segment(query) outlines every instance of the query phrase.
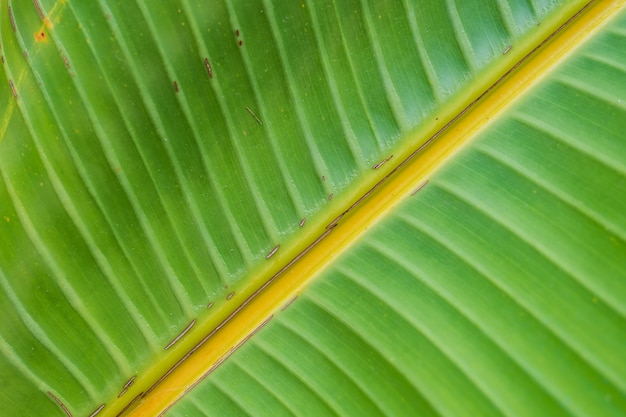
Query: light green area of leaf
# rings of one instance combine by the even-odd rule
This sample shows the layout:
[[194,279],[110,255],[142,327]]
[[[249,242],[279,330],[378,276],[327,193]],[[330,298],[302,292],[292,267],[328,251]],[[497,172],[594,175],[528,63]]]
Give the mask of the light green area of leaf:
[[[327,224],[420,143],[408,142],[410,137],[423,140],[492,83],[505,70],[583,5],[584,1],[299,1],[51,1],[1,0],[0,7],[1,74],[0,93],[0,407],[3,415],[64,415],[47,391],[54,393],[76,415],[87,415],[102,403],[111,403],[131,376],[140,377],[163,357],[164,348],[192,319],[211,320],[227,315],[241,299],[225,299],[232,292],[247,294],[260,284],[258,271],[275,269],[306,246]],[[487,343],[494,361],[514,361],[483,327],[474,344],[453,356],[412,321],[401,320],[398,315],[413,316],[415,306],[394,313],[396,329],[386,336],[381,327],[365,323],[354,335],[346,331],[357,325],[337,316],[342,307],[377,305],[360,319],[383,320],[393,309],[380,291],[365,291],[350,278],[335,293],[314,289],[283,318],[292,346],[316,346],[315,337],[337,346],[334,354],[316,349],[286,370],[278,355],[266,382],[240,397],[246,375],[265,379],[263,370],[235,358],[215,400],[217,415],[229,415],[229,410],[296,411],[294,401],[310,398],[310,409],[325,414],[346,409],[349,416],[404,409],[407,403],[433,411],[464,405],[452,396],[467,389],[468,404],[486,413],[502,408],[484,388],[498,379],[491,362],[476,362],[476,375],[454,362]],[[612,278],[624,272],[614,257],[624,253],[602,241],[605,226],[620,245],[624,238],[623,201],[618,194],[597,195],[609,180],[623,185],[623,153],[615,137],[597,134],[599,143],[570,149],[572,161],[558,159],[564,168],[577,166],[571,176],[548,176],[560,171],[550,153],[534,157],[534,147],[480,153],[476,158],[502,162],[509,171],[528,165],[526,177],[543,182],[533,210],[571,209],[549,228],[533,229],[532,217],[512,231],[498,226],[517,213],[512,202],[500,220],[490,211],[472,215],[484,246],[463,246],[466,250],[483,248],[489,254],[465,254],[478,286],[464,285],[468,295],[476,291],[476,317],[496,304],[530,315],[553,303],[560,279],[542,283],[535,304],[500,286],[490,297],[477,290],[487,284],[481,274],[499,276],[512,265],[489,253],[493,239],[526,241],[540,231],[545,246],[530,247],[516,266],[553,267],[555,274],[573,275],[581,288],[565,287],[577,301],[589,291],[612,316],[603,316],[593,334],[621,325],[623,284]],[[599,128],[589,127],[587,110],[530,102],[515,126],[502,131],[557,132],[623,132],[620,118],[608,116],[623,109],[605,96],[621,97],[623,27],[600,47],[589,49],[589,63],[603,62],[606,75],[591,84],[582,82],[598,71],[584,64],[562,74],[545,101],[581,91],[605,105]],[[498,187],[511,190],[499,170],[474,162],[475,190],[456,190],[454,168],[430,184],[415,201],[431,196],[433,210],[443,210],[435,236],[465,217],[461,203],[483,202]],[[546,343],[560,343],[607,382],[608,389],[623,393],[620,365],[605,360],[608,334],[577,345],[555,332]],[[429,392],[416,385],[417,375],[407,376],[403,358],[413,350],[362,346],[369,330],[379,332],[373,340],[392,341],[405,330],[421,345],[424,378],[435,378]],[[460,303],[467,293],[460,290],[458,299],[433,300],[443,307],[421,326],[434,325],[438,313],[453,317],[437,331],[448,329],[453,342],[479,325]],[[578,313],[588,324],[596,310],[575,306],[564,317],[539,317],[518,329],[536,328],[538,343]],[[572,242],[553,254],[553,236],[582,214],[585,221],[571,231]],[[318,400],[309,380],[332,393],[345,386],[345,401]],[[560,117],[576,111],[584,115],[560,126],[541,119],[546,106]],[[412,255],[444,260],[440,239]],[[577,252],[580,242],[587,242],[604,261],[599,266]],[[396,305],[428,293],[417,286],[414,293],[403,291]],[[597,152],[593,174],[577,169]],[[553,190],[575,188],[579,199],[569,200]],[[518,364],[513,377],[528,375],[528,365]],[[484,262],[496,269],[488,273],[470,262]],[[281,249],[270,262],[264,258],[278,243]],[[595,224],[595,241],[587,238],[588,223]],[[392,160],[376,171],[371,167],[393,154]],[[264,348],[267,353],[281,346],[278,338]],[[291,390],[289,402],[273,385]],[[462,245],[468,234],[460,233],[454,245]],[[263,335],[240,356],[267,339]],[[382,377],[375,379],[370,369],[380,369]],[[55,27],[43,24],[39,10]],[[456,376],[440,383],[446,371]],[[192,397],[198,408],[210,406]],[[345,332],[345,343],[332,342]],[[364,294],[348,296],[352,287]],[[398,289],[410,284],[398,278]]]
[[238,415],[259,416],[287,415],[502,416],[623,416],[626,412],[626,178],[626,11],[622,11],[612,22],[497,119],[414,196],[409,196],[323,273],[293,304],[265,327],[170,412],[170,416]]

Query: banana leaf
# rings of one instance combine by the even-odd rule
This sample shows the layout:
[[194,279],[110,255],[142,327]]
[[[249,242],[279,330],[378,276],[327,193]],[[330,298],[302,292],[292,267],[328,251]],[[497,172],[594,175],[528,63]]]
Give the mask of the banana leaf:
[[219,1],[196,5],[188,1],[3,1],[0,14],[1,70],[6,82],[0,84],[0,401],[1,415],[177,415],[624,415],[626,411],[626,177],[626,14],[623,1],[338,1],[268,2]]

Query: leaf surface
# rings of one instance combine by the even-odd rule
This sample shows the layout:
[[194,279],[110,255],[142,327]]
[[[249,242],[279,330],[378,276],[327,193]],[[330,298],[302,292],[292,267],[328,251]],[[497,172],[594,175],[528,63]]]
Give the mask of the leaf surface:
[[[64,406],[74,414],[116,415],[131,403],[139,413],[162,375],[226,320],[245,312],[252,296],[279,271],[320,236],[339,214],[348,223],[371,200],[398,193],[386,183],[369,195],[370,190],[586,3],[475,1],[378,4],[366,2],[216,2],[205,5],[180,3],[37,1],[30,3],[4,0],[1,27],[4,83],[0,88],[3,109],[0,144],[0,253],[2,382],[1,400],[7,415],[62,415]],[[624,410],[624,369],[614,352],[624,345],[624,231],[622,122],[624,109],[623,18],[619,19],[511,107],[416,195],[374,219],[371,229],[337,259],[313,267],[329,267],[286,313],[280,314],[171,413],[219,414],[405,414],[418,408],[427,414],[614,414]],[[214,352],[225,359],[238,344],[223,344]],[[337,240],[339,226],[324,241]]]

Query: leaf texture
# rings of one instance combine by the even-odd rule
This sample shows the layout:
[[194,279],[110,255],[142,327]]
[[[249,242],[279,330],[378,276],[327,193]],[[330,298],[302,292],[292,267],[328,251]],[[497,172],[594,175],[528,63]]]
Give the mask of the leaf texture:
[[626,411],[626,368],[622,359],[626,342],[626,234],[626,141],[626,64],[622,56],[626,43],[626,14],[623,10],[602,30],[477,136],[469,146],[434,176],[424,188],[405,200],[325,271],[286,311],[279,314],[254,337],[167,414],[171,416],[234,415],[261,416],[282,415],[567,416],[622,416]]
[[[0,297],[0,402],[4,415],[62,415],[61,403],[75,414],[88,415],[105,403],[104,414],[119,395],[128,402],[182,355],[184,350],[227,316],[270,275],[305,248],[329,222],[384,177],[399,162],[475,98],[516,61],[584,5],[583,1],[538,1],[390,2],[353,1],[255,2],[223,1],[198,4],[183,0],[177,2],[37,0],[32,2],[1,0],[0,18],[1,70],[6,82],[0,83]],[[586,210],[597,214],[593,218],[623,237],[621,199],[604,197]],[[580,284],[621,315],[619,284],[608,275],[605,281],[579,277]],[[618,145],[611,138],[599,139],[608,149],[597,161],[599,185],[611,174],[620,182],[622,171]],[[549,257],[562,274],[594,274],[593,263],[576,255],[575,264],[565,268],[563,258],[578,253],[574,243]],[[603,54],[589,61],[605,63],[606,76],[597,82],[613,86],[622,73],[619,55],[611,60]],[[381,394],[367,391],[355,380],[353,389],[365,410],[380,409]],[[518,129],[550,133],[554,127],[531,113],[520,116]],[[467,387],[479,410],[498,409],[469,379],[454,388]],[[598,84],[583,91],[605,104],[607,91],[618,94],[619,89]],[[575,71],[553,87],[566,96],[582,77]],[[608,263],[621,253],[612,247],[593,246]],[[423,392],[416,399],[424,410],[440,410]],[[165,350],[191,322],[196,325],[172,350]],[[553,182],[545,179],[547,197],[537,205],[552,204]],[[241,399],[223,398],[224,407],[242,408]],[[561,127],[584,131],[581,117]],[[294,411],[293,406],[276,397],[276,410]],[[470,198],[444,186],[439,187],[460,200]],[[580,198],[594,198],[596,190],[589,186]],[[321,400],[319,412],[337,409]],[[597,345],[582,344],[587,358]],[[620,274],[619,264],[610,264],[608,272]],[[405,398],[386,387],[389,398]],[[609,362],[614,378],[622,371]],[[617,133],[622,126],[601,125]],[[547,245],[534,247],[537,253],[551,248]],[[553,230],[565,229],[566,217]],[[498,153],[481,156],[497,160]]]

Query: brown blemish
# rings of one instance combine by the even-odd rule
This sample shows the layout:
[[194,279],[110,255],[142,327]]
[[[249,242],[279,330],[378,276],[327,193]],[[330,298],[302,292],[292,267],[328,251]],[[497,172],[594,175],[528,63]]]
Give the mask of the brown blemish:
[[134,382],[137,377],[137,375],[133,375],[123,386],[123,388],[129,388]]
[[141,392],[122,409],[116,416],[116,417],[120,417],[121,416],[138,400],[144,395],[144,392]]
[[502,53],[502,55],[506,55],[512,48],[512,47],[510,44]]
[[306,222],[306,218],[304,218],[300,221],[299,226],[299,227],[303,227]]
[[45,17],[42,10],[38,0],[33,0],[34,5],[40,18],[43,20],[45,19]]
[[249,107],[245,106],[245,108],[254,118],[258,123],[260,125],[264,124],[262,122],[256,115]]
[[119,393],[118,398],[122,397],[133,384],[137,376],[138,375],[135,375],[129,379],[123,386],[123,390]]
[[[269,323],[274,316],[272,313],[271,315],[256,327],[243,341],[244,342],[246,342],[248,340],[264,327],[267,323]],[[242,345],[238,345],[238,347],[240,346]]]
[[377,170],[378,169],[387,162],[394,157],[393,156],[393,155],[390,156],[384,159],[380,162],[373,166],[372,167],[373,170]]
[[62,55],[62,58],[66,67],[68,70],[72,68],[71,67],[68,59],[65,55]]
[[103,402],[94,412],[93,412],[88,416],[90,417],[94,417],[98,414],[104,409],[105,405]]
[[331,201],[333,199],[334,195],[333,193],[330,193],[328,197],[328,201]]
[[345,211],[338,216],[325,227],[326,230],[329,230],[335,227],[341,219],[348,211]]
[[17,99],[18,95],[14,84],[12,80],[10,78],[8,81],[14,97],[15,98]]
[[189,325],[177,336],[164,348],[164,350],[168,350],[170,348],[176,343],[195,325],[197,319],[193,319]]
[[298,297],[298,295],[297,295],[294,297],[284,305],[281,309],[281,311],[283,311],[289,307]]
[[229,300],[234,296],[235,292],[232,292],[228,294],[226,298],[228,300]]
[[177,92],[179,92],[179,87],[176,80],[175,82],[174,80],[173,84],[175,92],[179,93]]
[[17,33],[15,21],[11,6],[8,6],[8,11],[12,28],[13,31]]
[[429,180],[426,180],[426,181],[416,188],[410,195],[412,196],[416,194],[418,192],[428,184]]
[[208,58],[205,58],[204,62],[209,76],[209,78],[213,79],[213,74],[211,66],[209,62]]
[[206,308],[209,309],[213,307],[214,303],[212,302],[210,302],[207,306]]
[[72,417],[72,415],[68,408],[66,407],[62,401],[51,392],[47,390],[47,394],[58,404],[68,417]]
[[42,30],[34,33],[34,35],[36,42],[47,42],[47,38],[46,33]]
[[266,256],[265,258],[268,259],[270,258],[279,250],[280,246],[281,245],[276,245]]

